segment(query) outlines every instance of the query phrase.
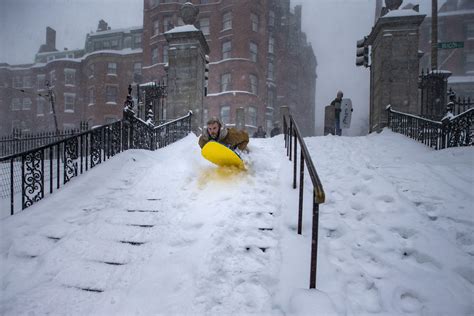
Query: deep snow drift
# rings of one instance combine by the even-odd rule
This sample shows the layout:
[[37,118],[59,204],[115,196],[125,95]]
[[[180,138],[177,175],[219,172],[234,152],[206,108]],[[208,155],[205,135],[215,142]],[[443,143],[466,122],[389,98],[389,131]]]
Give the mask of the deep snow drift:
[[245,157],[249,171],[219,170],[201,158],[194,134],[166,148],[153,152],[138,150],[127,151],[75,179],[59,191],[21,213],[1,220],[0,264],[1,282],[0,315],[84,314],[99,315],[204,314],[313,315],[317,313],[345,315],[376,314],[447,314],[466,315],[474,313],[474,244],[472,207],[473,195],[473,148],[456,148],[436,152],[402,136],[385,131],[368,137],[313,137],[306,140],[326,192],[326,203],[320,206],[320,222],[317,290],[308,290],[309,280],[312,187],[306,174],[303,236],[296,235],[298,190],[292,190],[292,166],[285,155],[282,136],[270,139],[251,139],[251,153]]

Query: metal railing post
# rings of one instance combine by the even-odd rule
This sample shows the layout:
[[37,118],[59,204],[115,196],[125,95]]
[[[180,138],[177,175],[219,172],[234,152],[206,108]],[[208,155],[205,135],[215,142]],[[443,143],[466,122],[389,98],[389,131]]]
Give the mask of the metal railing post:
[[300,162],[300,175],[299,196],[299,200],[298,221],[298,234],[301,235],[302,233],[302,227],[303,207],[303,203],[304,183],[304,157],[303,152],[301,149]]
[[310,289],[316,288],[317,270],[317,259],[318,245],[319,223],[319,205],[316,200],[316,189],[313,192],[313,205],[312,228],[312,232],[311,255],[310,278]]

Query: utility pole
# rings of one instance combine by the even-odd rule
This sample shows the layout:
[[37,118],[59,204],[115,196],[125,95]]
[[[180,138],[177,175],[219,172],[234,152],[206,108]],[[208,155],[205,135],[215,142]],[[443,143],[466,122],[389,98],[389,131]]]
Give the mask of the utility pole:
[[54,95],[54,93],[51,86],[50,85],[47,81],[48,95],[51,105],[53,113],[54,120],[55,126],[55,130],[58,135],[59,133],[58,125],[57,121],[57,118],[55,110]]
[[438,58],[438,9],[437,0],[432,0],[432,13],[431,34],[431,65],[432,71],[437,70],[438,66],[437,60]]

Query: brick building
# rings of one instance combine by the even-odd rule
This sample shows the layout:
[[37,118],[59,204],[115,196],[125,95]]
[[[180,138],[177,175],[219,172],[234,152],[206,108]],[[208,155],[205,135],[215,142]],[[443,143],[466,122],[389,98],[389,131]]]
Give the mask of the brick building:
[[54,95],[56,116],[59,129],[79,128],[80,124],[87,122],[90,127],[114,121],[122,117],[123,101],[126,97],[128,84],[141,79],[142,56],[141,43],[142,28],[111,30],[104,21],[100,21],[98,31],[87,35],[85,49],[70,50],[66,49],[60,51],[56,49],[55,31],[48,27],[46,31],[46,43],[41,46],[34,59],[36,63],[19,65],[0,64],[0,107],[2,115],[0,117],[0,135],[10,134],[15,129],[32,132],[55,130],[54,116],[48,96],[47,83],[51,85]]
[[[229,125],[235,125],[237,109],[243,107],[245,112],[245,126],[251,134],[260,125],[269,131],[275,122],[280,120],[278,110],[281,105],[289,106],[305,135],[314,135],[316,60],[310,44],[307,43],[305,34],[301,30],[301,5],[290,10],[290,0],[226,0],[220,1],[210,0],[190,1],[200,9],[197,26],[205,36],[210,49],[210,65],[208,94],[204,101],[204,117],[218,116]],[[166,81],[166,68],[168,61],[168,44],[163,34],[176,26],[180,26],[184,24],[179,15],[179,9],[184,1],[156,1],[144,1],[143,58],[143,75],[145,81]]]
[[[474,98],[474,2],[463,0],[448,0],[438,9],[438,42],[464,42],[464,48],[446,49],[438,49],[438,68],[442,70],[449,70],[452,74],[448,79],[448,86],[454,89],[459,96]],[[421,26],[420,33],[420,49],[425,53],[420,61],[420,68],[426,69],[430,68],[431,62],[431,17],[427,16]]]

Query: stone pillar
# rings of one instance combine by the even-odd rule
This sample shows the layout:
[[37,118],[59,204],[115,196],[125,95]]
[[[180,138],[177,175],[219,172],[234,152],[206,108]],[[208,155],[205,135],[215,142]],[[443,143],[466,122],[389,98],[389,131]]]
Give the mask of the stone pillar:
[[203,118],[204,108],[205,68],[206,61],[205,57],[210,51],[203,33],[194,26],[199,9],[190,3],[185,3],[181,9],[181,16],[186,25],[173,28],[164,34],[169,46],[168,57],[168,96],[167,100],[168,108],[168,118],[177,118],[186,115],[190,109],[193,111],[192,122],[192,130],[196,133],[200,133],[198,129],[204,125]]
[[393,10],[378,20],[367,39],[367,44],[372,46],[371,53],[371,78],[372,86],[370,92],[370,131],[379,131],[387,125],[387,117],[386,106],[390,104],[394,110],[415,114],[420,114],[420,106],[418,102],[418,89],[419,55],[418,47],[419,37],[419,27],[425,16],[413,10]]
[[236,109],[236,128],[241,129],[245,129],[245,109],[242,107],[240,107]]

